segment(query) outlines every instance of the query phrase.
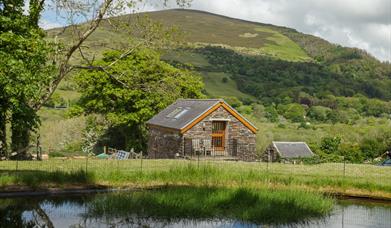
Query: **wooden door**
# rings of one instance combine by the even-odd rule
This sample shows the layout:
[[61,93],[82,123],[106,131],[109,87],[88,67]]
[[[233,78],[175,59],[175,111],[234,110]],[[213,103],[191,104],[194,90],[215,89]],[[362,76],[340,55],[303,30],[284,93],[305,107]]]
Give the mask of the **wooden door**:
[[225,138],[226,126],[226,122],[224,121],[213,121],[212,124],[212,145],[215,151],[224,151],[225,149]]

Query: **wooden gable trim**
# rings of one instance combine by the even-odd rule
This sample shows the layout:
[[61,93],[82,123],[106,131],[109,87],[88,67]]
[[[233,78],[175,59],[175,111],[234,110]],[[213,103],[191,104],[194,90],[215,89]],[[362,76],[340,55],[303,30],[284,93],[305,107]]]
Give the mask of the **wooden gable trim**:
[[257,130],[257,128],[256,128],[245,119],[229,106],[223,102],[221,104],[222,108],[223,107],[232,115],[236,118],[249,129],[255,134],[256,134]]
[[181,132],[182,134],[186,132],[190,129],[195,125],[201,121],[205,118],[210,114],[216,110],[220,107],[221,107],[221,103],[219,102],[207,111],[200,116],[194,120],[189,124],[182,129],[181,128]]
[[236,118],[249,129],[255,134],[257,131],[257,129],[253,126],[246,120],[242,117],[235,111],[223,101],[222,101],[215,105],[207,111],[197,118],[192,122],[183,128],[181,131],[182,134],[186,132],[190,129],[195,125],[200,122],[210,114],[216,110],[220,107],[222,107],[225,109],[232,115]]

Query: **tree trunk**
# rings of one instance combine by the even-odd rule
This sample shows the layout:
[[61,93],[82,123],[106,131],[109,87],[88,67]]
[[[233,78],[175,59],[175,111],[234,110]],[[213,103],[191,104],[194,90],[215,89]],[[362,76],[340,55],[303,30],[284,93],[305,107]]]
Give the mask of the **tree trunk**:
[[0,161],[2,157],[7,157],[7,145],[6,128],[6,111],[0,109]]
[[12,135],[11,136],[11,146],[12,152],[17,152],[16,159],[27,159],[29,158],[27,152],[29,145],[30,134],[30,130],[23,120],[24,118],[18,113],[13,113],[12,115],[11,130]]

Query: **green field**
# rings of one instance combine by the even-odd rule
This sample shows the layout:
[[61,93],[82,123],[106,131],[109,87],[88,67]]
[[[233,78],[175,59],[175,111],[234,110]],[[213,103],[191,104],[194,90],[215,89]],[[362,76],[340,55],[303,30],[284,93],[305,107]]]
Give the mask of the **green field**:
[[[255,100],[255,98],[238,90],[237,85],[235,81],[231,79],[231,75],[227,73],[221,72],[217,72],[199,71],[203,79],[205,86],[205,90],[208,96],[212,98],[225,97],[235,97],[239,99],[246,99]],[[203,69],[201,68],[209,67],[210,65],[207,59],[201,54],[187,50],[179,50],[175,51],[166,51],[162,57],[163,60],[181,62],[179,63],[187,65]],[[226,78],[227,82],[223,82],[223,78]]]
[[[205,85],[205,89],[209,97],[215,98],[222,97],[235,97],[239,99],[244,99],[242,98],[253,100],[255,100],[255,98],[238,90],[236,83],[233,79],[232,81],[230,74],[225,73],[221,72],[201,72]],[[223,82],[223,78],[226,78],[227,82]]]
[[206,67],[210,66],[210,65],[207,59],[201,54],[185,50],[178,50],[174,51],[168,50],[163,53],[162,58],[163,60],[174,61],[180,62],[180,63],[196,67]]
[[303,141],[310,145],[318,145],[323,137],[332,136],[339,136],[342,140],[342,144],[347,143],[359,143],[367,137],[375,137],[382,134],[390,129],[391,125],[391,120],[383,118],[366,118],[361,120],[354,124],[346,124],[342,123],[332,124],[325,123],[313,124],[308,129],[300,128],[298,123],[292,123],[287,121],[282,123],[271,123],[264,119],[257,118],[252,115],[245,115],[250,121],[256,125],[258,129],[257,136],[257,147],[258,151],[264,151],[267,146],[273,141]]
[[0,188],[5,189],[10,186],[28,186],[36,188],[59,187],[87,185],[101,185],[109,187],[146,187],[168,185],[172,185],[230,187],[240,187],[262,188],[266,187],[280,189],[305,189],[312,191],[330,194],[344,194],[354,196],[367,196],[391,199],[391,173],[388,167],[381,167],[373,165],[353,164],[331,163],[314,165],[247,162],[236,162],[205,160],[154,160],[150,159],[117,161],[113,160],[82,159],[76,160],[52,159],[45,161],[4,161],[0,162]]

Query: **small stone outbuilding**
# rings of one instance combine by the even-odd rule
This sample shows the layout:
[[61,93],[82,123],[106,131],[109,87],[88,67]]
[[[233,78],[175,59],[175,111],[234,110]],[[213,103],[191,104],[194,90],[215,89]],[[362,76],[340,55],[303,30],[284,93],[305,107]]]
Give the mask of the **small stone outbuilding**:
[[301,158],[307,158],[312,157],[315,155],[314,154],[309,147],[305,142],[271,142],[273,143],[269,146],[268,146],[263,155],[263,160],[266,161],[292,161],[297,160]]
[[257,128],[222,99],[179,99],[148,121],[147,124],[149,130],[148,149],[148,156],[152,158],[169,158],[195,156],[204,156],[234,158],[239,160],[252,161],[256,159],[256,136]]

